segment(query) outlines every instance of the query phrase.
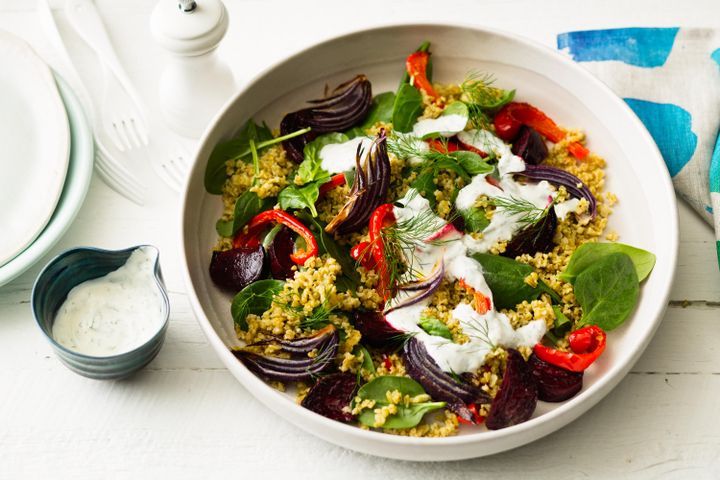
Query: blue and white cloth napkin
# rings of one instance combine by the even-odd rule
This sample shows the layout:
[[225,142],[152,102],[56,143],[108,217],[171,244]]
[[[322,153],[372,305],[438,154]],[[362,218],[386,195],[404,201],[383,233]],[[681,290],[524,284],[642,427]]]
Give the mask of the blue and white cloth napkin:
[[557,46],[603,81],[629,105],[643,122],[655,140],[665,160],[677,193],[715,228],[718,257],[720,262],[720,142],[718,136],[720,125],[720,30],[691,28],[622,28],[570,32],[557,35]]

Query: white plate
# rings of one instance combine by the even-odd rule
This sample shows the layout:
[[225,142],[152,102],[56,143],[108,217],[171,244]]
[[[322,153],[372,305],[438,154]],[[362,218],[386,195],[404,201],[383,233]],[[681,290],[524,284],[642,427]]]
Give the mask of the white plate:
[[4,285],[20,275],[42,258],[57,242],[67,230],[75,218],[82,205],[89,187],[92,175],[94,163],[94,146],[92,132],[78,99],[67,84],[60,77],[56,77],[59,90],[64,102],[70,127],[71,137],[70,161],[62,193],[50,220],[41,233],[28,247],[7,263],[0,267],[0,286]]
[[[555,51],[516,36],[487,29],[449,25],[408,25],[379,28],[351,34],[317,45],[291,57],[260,75],[229,103],[210,126],[203,139],[185,191],[182,218],[182,239],[186,280],[193,309],[214,350],[235,377],[263,404],[298,426],[330,442],[370,454],[409,460],[449,460],[482,456],[517,447],[555,431],[586,412],[617,385],[645,349],[662,318],[674,274],[678,241],[676,201],[667,169],[652,138],[632,111],[601,82]],[[208,156],[217,142],[229,138],[250,116],[276,127],[283,113],[300,108],[306,99],[317,98],[326,83],[333,86],[359,72],[369,75],[375,93],[395,89],[402,74],[405,57],[425,39],[432,41],[434,76],[440,82],[459,82],[470,69],[494,73],[501,87],[517,89],[517,100],[532,102],[561,124],[586,130],[590,148],[607,159],[607,189],[620,197],[608,229],[617,230],[622,241],[655,252],[658,260],[654,270],[643,286],[640,301],[632,318],[609,334],[607,351],[586,374],[583,390],[569,401],[553,404],[541,402],[531,420],[496,432],[476,427],[462,427],[459,436],[444,438],[406,438],[369,431],[324,418],[297,405],[293,398],[268,386],[236,360],[227,347],[237,345],[230,313],[230,296],[219,291],[209,278],[208,269],[211,249],[216,240],[214,224],[222,211],[220,198],[204,192],[203,175]]]
[[0,31],[0,142],[1,147],[0,159],[0,266],[5,264],[33,242],[47,224],[54,211],[61,193],[68,167],[70,143],[70,135],[66,113],[51,70],[24,41],[10,34]]

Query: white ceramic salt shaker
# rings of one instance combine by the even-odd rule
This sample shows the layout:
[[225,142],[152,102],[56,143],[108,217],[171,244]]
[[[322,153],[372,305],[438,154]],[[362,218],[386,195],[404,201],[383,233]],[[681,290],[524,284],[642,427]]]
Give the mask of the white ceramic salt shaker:
[[172,54],[159,80],[159,98],[165,120],[174,131],[186,137],[199,138],[211,119],[236,90],[235,80],[230,67],[217,56],[216,48],[228,29],[228,15],[224,5],[220,0],[160,0],[153,11],[151,18],[151,29],[156,40]]

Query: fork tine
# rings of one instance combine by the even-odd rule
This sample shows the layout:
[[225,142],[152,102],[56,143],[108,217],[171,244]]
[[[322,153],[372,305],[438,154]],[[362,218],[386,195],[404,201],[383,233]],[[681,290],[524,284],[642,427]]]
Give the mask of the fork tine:
[[127,134],[127,129],[125,126],[125,121],[122,119],[115,119],[113,123],[119,137],[123,143],[125,150],[132,150],[133,146]]
[[107,137],[111,140],[113,144],[119,151],[124,152],[126,149],[122,142],[116,127],[114,121],[103,121],[103,129]]
[[138,116],[136,118],[130,119],[134,130],[143,145],[149,145],[149,139],[147,126],[143,120]]
[[159,177],[172,189],[177,192],[181,191],[180,190],[180,183],[177,178],[170,174],[169,170],[166,164],[154,161],[152,163],[154,169]]
[[143,146],[135,128],[135,120],[131,117],[129,117],[122,122],[122,123],[126,133],[131,142],[131,148],[140,148]]

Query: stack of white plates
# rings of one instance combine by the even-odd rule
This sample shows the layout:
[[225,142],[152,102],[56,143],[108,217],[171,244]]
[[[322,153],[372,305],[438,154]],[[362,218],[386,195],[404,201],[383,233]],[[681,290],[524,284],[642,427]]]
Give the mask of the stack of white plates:
[[67,229],[79,210],[88,189],[93,167],[93,146],[92,133],[78,101],[66,83],[56,75],[50,69],[25,42],[13,35],[0,31],[0,285],[5,284],[29,268],[51,248]]

